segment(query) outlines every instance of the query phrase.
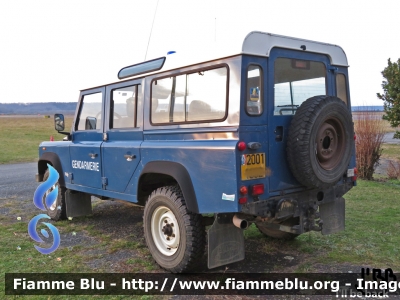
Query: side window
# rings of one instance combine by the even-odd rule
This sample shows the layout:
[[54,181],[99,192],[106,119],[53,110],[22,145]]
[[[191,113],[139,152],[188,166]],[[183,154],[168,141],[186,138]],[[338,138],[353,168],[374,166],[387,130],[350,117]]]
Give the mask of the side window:
[[197,72],[187,75],[187,99],[186,103],[187,107],[187,121],[195,121],[218,120],[223,119],[226,113],[227,93],[227,68],[224,67],[216,69]]
[[226,67],[208,70],[204,70],[188,74],[154,80],[152,86],[151,121],[154,124],[197,122],[203,122],[223,120],[226,116],[227,104],[227,91],[228,71]]
[[344,74],[338,73],[336,76],[336,83],[337,97],[338,97],[347,104],[348,103],[347,92],[346,78]]
[[251,65],[248,67],[247,78],[247,93],[246,110],[248,114],[253,115],[259,115],[263,112],[262,95],[262,72],[260,67],[255,65]]
[[102,105],[102,97],[103,99],[102,93],[95,93],[93,94],[89,94],[83,96],[82,102],[79,115],[75,129],[78,130],[94,130],[101,129]]
[[138,86],[134,84],[133,86],[129,86],[112,90],[111,100],[110,115],[110,129],[114,128],[118,129],[125,128],[132,128],[136,127],[136,117]]
[[324,64],[320,62],[309,61],[285,58],[277,58],[275,62],[275,72],[274,97],[275,101],[274,106],[274,115],[294,115],[298,107],[306,100],[311,97],[318,95],[326,95],[326,69]]

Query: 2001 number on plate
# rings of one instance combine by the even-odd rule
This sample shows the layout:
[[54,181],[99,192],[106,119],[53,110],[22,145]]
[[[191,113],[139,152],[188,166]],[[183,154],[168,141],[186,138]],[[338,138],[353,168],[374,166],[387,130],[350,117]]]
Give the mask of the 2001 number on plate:
[[255,179],[262,178],[266,177],[265,164],[266,159],[265,154],[266,153],[257,153],[255,154],[243,154],[241,160],[241,179],[244,180],[250,180]]

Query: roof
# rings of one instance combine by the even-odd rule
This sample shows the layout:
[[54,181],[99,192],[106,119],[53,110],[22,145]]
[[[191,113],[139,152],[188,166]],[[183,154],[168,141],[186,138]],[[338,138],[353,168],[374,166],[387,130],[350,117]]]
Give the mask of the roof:
[[[122,80],[129,80],[147,75],[153,74],[205,62],[212,61],[243,54],[254,55],[268,57],[272,49],[275,47],[298,50],[309,52],[324,54],[328,56],[332,65],[343,66],[348,66],[346,54],[340,46],[303,39],[279,35],[257,31],[252,31],[244,38],[243,43],[239,39],[213,43],[205,45],[195,45],[191,44],[183,48],[174,49],[176,53],[166,56],[165,62],[160,70],[148,72],[148,73],[125,78]],[[166,54],[158,56],[161,57]]]
[[[166,71],[203,62],[211,61],[242,54],[247,54],[268,57],[272,49],[275,47],[298,50],[306,52],[320,53],[328,56],[332,65],[343,66],[348,66],[346,54],[340,46],[297,38],[256,31],[252,31],[242,40],[234,40],[212,43],[205,45],[189,45],[184,48],[178,49],[173,55],[167,55],[165,63],[160,71]],[[305,46],[305,50],[302,50],[301,46]]]
[[[346,54],[340,46],[324,43],[307,40],[262,32],[254,31],[248,34],[245,38],[242,47],[242,53],[255,55],[268,56],[272,48],[277,47],[289,49],[300,50],[310,52],[325,54],[330,57],[331,63],[333,65],[344,66],[348,66]],[[305,50],[302,50],[301,46],[305,46]]]

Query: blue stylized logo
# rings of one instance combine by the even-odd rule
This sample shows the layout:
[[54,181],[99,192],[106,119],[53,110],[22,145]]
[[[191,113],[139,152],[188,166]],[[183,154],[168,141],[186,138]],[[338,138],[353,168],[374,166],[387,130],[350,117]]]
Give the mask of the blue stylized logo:
[[[49,176],[47,180],[41,184],[39,185],[34,194],[33,201],[34,205],[38,208],[46,212],[46,208],[44,207],[43,200],[44,195],[46,195],[47,191],[53,187],[57,182],[59,178],[59,174],[58,173],[51,165],[47,164],[49,172]],[[58,193],[58,187],[56,186],[52,191],[47,194],[45,201],[46,207],[49,207],[56,201]]]
[[[60,243],[60,236],[58,231],[56,227],[53,225],[49,223],[45,222],[43,222],[50,230],[52,234],[54,239],[53,244],[50,248],[42,248],[38,246],[34,246],[40,253],[44,254],[48,254],[53,252],[59,247]],[[36,227],[39,220],[43,218],[51,219],[48,215],[44,214],[41,214],[37,216],[33,218],[32,218],[28,225],[28,232],[32,239],[40,243],[44,242],[39,236],[36,231]],[[47,239],[49,236],[48,232],[44,229],[42,229],[41,232]]]
[[[57,199],[58,193],[58,186],[55,186],[59,178],[59,174],[51,165],[47,164],[49,172],[49,176],[47,180],[40,185],[39,185],[34,194],[33,201],[34,205],[41,210],[46,211],[46,208],[52,206]],[[49,248],[42,248],[35,245],[35,247],[40,253],[44,254],[48,254],[53,252],[59,247],[60,243],[60,235],[56,227],[49,223],[43,222],[51,232],[54,240],[52,246]],[[28,225],[28,232],[32,239],[40,243],[45,243],[39,236],[36,230],[39,220],[43,218],[52,219],[46,214],[41,214],[31,219]],[[49,238],[49,234],[45,229],[41,229],[41,233],[45,238]],[[45,195],[45,201],[42,201]],[[45,207],[43,202],[45,202]]]

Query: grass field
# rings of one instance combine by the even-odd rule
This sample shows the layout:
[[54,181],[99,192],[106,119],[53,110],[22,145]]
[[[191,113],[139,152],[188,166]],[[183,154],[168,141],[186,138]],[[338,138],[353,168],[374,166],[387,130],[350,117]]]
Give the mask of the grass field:
[[[22,116],[10,117],[0,117],[0,142],[1,146],[0,157],[0,164],[24,162],[31,162],[38,159],[38,146],[43,141],[49,141],[52,135],[55,141],[62,140],[65,135],[59,134],[54,128],[54,121],[52,117],[48,118],[44,118],[44,116]],[[72,117],[66,117],[66,130],[69,131],[72,123]]]
[[[396,272],[400,271],[400,232],[400,211],[399,207],[400,181],[375,182],[371,181],[358,181],[358,186],[350,191],[346,196],[346,230],[336,234],[324,236],[316,232],[305,233],[292,241],[275,240],[264,236],[253,225],[245,231],[246,247],[246,260],[229,266],[232,269],[253,272],[255,267],[257,272],[332,272],[360,271],[361,267],[380,268],[391,268]],[[116,215],[104,225],[101,220],[108,217],[108,211],[114,209],[94,208],[94,216],[81,218],[54,223],[61,234],[62,241],[70,238],[74,235],[87,237],[80,243],[70,247],[62,246],[55,252],[49,255],[42,255],[33,248],[33,243],[27,233],[27,222],[33,215],[34,211],[16,213],[12,216],[22,215],[21,221],[0,215],[2,230],[0,237],[0,252],[2,271],[0,275],[0,294],[4,294],[4,274],[14,272],[42,272],[47,271],[64,273],[85,272],[128,272],[132,273],[151,272],[162,272],[153,261],[140,233],[134,229],[127,233],[119,233],[123,227],[141,228],[141,211],[132,212],[134,208],[127,205],[116,209]],[[32,299],[54,299],[59,297],[37,296]],[[128,256],[120,256],[127,250],[132,254]],[[92,297],[79,296],[75,299],[88,299]],[[135,225],[123,222],[130,219]],[[293,259],[290,264],[286,262],[285,258]],[[125,296],[118,296],[113,299],[121,299]],[[9,209],[19,211],[14,206]],[[113,270],[113,264],[119,267]],[[4,206],[1,201],[0,209]],[[62,299],[70,299],[70,296]],[[203,267],[202,272],[207,270]]]
[[353,112],[352,114],[354,122],[355,121],[361,118],[367,118],[367,119],[371,118],[381,120],[383,121],[383,131],[387,133],[390,132],[395,132],[396,130],[400,130],[400,128],[395,128],[391,127],[389,122],[385,120],[382,119],[384,112],[366,111],[362,111],[364,112]]
[[382,149],[383,149],[381,157],[387,159],[392,159],[400,161],[400,145],[392,144],[383,144]]
[[[382,176],[379,181],[368,181],[358,180],[358,185],[346,195],[346,230],[337,234],[324,236],[316,232],[305,233],[292,241],[273,240],[261,234],[254,225],[245,231],[246,245],[246,260],[228,267],[243,272],[345,272],[363,267],[382,268],[392,268],[396,273],[400,271],[400,180],[387,180]],[[2,231],[0,238],[0,267],[0,295],[4,295],[4,273],[15,272],[45,272],[49,271],[62,273],[79,272],[162,272],[152,259],[143,239],[142,220],[142,209],[130,204],[99,200],[94,202],[93,215],[86,217],[54,223],[61,234],[62,245],[57,251],[49,255],[43,255],[36,251],[27,232],[27,222],[39,212],[32,204],[32,199],[21,200],[20,199],[0,199],[0,224]],[[37,160],[37,151],[39,143],[53,135],[55,140],[61,140],[64,136],[58,135],[54,129],[53,120],[38,117],[0,118],[0,141],[7,151],[0,152],[0,163],[24,162]],[[390,159],[400,159],[400,145],[384,145],[383,157]],[[67,296],[60,299],[89,299],[93,297],[83,296],[73,297]],[[131,297],[115,296],[113,297],[97,297],[97,299],[119,299]],[[38,296],[32,299],[55,299],[60,297]],[[72,119],[68,118],[66,128],[70,128]],[[207,271],[205,267],[199,271]],[[18,215],[22,220],[17,220]]]

